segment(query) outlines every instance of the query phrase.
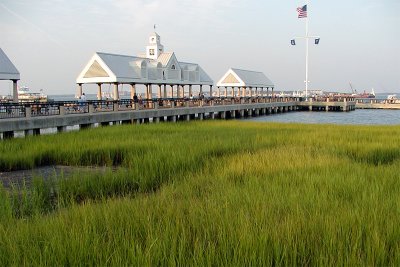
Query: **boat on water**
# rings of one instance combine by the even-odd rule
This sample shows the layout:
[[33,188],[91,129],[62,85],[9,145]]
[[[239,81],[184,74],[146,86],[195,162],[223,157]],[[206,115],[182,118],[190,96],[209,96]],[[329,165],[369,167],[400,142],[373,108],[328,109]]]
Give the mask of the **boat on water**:
[[23,103],[26,102],[47,102],[48,100],[48,99],[47,95],[43,93],[43,88],[42,90],[41,88],[39,93],[35,92],[31,92],[29,88],[25,86],[23,86],[18,88],[18,100]]
[[361,93],[353,93],[352,96],[356,98],[374,98],[376,97],[373,87],[370,93],[369,93],[364,90],[364,92],[360,94]]

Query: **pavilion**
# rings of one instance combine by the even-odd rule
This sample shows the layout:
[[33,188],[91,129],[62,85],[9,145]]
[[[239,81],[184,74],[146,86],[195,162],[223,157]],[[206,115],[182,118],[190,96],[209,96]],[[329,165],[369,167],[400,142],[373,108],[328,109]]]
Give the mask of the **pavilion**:
[[[185,96],[185,86],[188,86],[188,96],[192,95],[192,86],[196,85],[200,87],[200,93],[203,93],[203,86],[209,85],[210,95],[212,95],[213,80],[208,75],[197,63],[187,63],[178,61],[174,52],[164,52],[164,48],[160,41],[160,36],[155,32],[150,35],[148,46],[146,48],[146,53],[136,56],[121,55],[115,54],[96,52],[81,72],[76,81],[78,85],[78,89],[77,96],[82,95],[82,84],[98,84],[98,99],[101,99],[102,93],[102,85],[105,84],[113,85],[113,100],[119,100],[119,85],[130,85],[130,90],[131,98],[136,92],[136,85],[140,84],[146,86],[146,99],[152,98],[152,85],[158,85],[158,98],[176,97],[180,98]],[[167,92],[167,85],[170,85],[170,92]]]
[[[218,91],[217,92],[218,96],[224,95],[226,98],[228,95],[228,88],[231,87],[230,94],[233,97],[260,96],[268,96],[268,91],[271,87],[271,95],[273,95],[274,85],[265,75],[261,72],[231,68],[224,74],[217,84]],[[221,88],[224,88],[224,92],[221,93]],[[264,90],[265,87],[266,93]]]
[[0,80],[9,80],[13,82],[13,102],[16,103],[18,102],[18,94],[17,83],[19,79],[20,81],[20,74],[16,67],[14,65],[1,48],[0,49]]

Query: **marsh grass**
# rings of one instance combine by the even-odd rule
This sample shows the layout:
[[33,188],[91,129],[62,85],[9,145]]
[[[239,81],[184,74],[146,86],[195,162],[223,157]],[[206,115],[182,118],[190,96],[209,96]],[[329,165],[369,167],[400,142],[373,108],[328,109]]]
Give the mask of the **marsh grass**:
[[0,189],[0,262],[4,265],[181,265],[248,265],[367,265],[396,266],[400,265],[400,173],[400,127],[379,127],[245,123],[239,122],[189,123],[113,127],[21,140],[11,140],[0,144],[0,166],[5,170],[14,170],[23,166],[31,168],[48,164],[115,166],[118,170],[102,173],[78,172],[70,177],[55,177],[49,180],[36,178],[30,187]]

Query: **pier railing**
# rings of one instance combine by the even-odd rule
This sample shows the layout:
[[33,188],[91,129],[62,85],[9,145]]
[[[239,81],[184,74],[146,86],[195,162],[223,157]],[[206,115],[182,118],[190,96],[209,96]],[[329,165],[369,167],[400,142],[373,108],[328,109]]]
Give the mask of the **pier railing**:
[[199,98],[166,98],[138,99],[136,102],[131,99],[125,99],[113,101],[105,100],[83,101],[58,101],[42,103],[33,102],[31,103],[0,103],[0,119],[19,118],[25,118],[45,116],[53,116],[75,114],[127,111],[138,110],[164,109],[173,108],[188,108],[225,105],[236,105],[243,104],[266,103],[300,101],[297,97],[259,97],[221,97]]

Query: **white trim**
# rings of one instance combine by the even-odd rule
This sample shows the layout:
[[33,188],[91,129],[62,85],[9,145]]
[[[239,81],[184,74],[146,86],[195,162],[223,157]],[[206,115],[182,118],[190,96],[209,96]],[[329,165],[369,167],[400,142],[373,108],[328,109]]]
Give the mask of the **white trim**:
[[[76,83],[92,83],[94,79],[95,80],[99,83],[108,83],[117,82],[117,80],[116,76],[104,62],[101,58],[96,52],[89,61],[85,67],[76,80]],[[90,68],[94,62],[95,61],[97,61],[101,67],[105,70],[109,77],[98,77],[86,78],[84,77],[87,72]]]
[[3,73],[2,73],[0,73],[0,80],[20,80],[20,74]]
[[167,64],[166,65],[165,69],[170,69],[171,67],[171,65],[175,65],[175,70],[180,70],[182,69],[179,63],[179,62],[176,57],[174,52],[173,52]]
[[[231,69],[229,69],[226,73],[217,83],[217,87],[241,87],[245,86],[245,84],[241,78]],[[229,74],[231,74],[240,82],[238,83],[224,83],[222,82],[226,79]]]

